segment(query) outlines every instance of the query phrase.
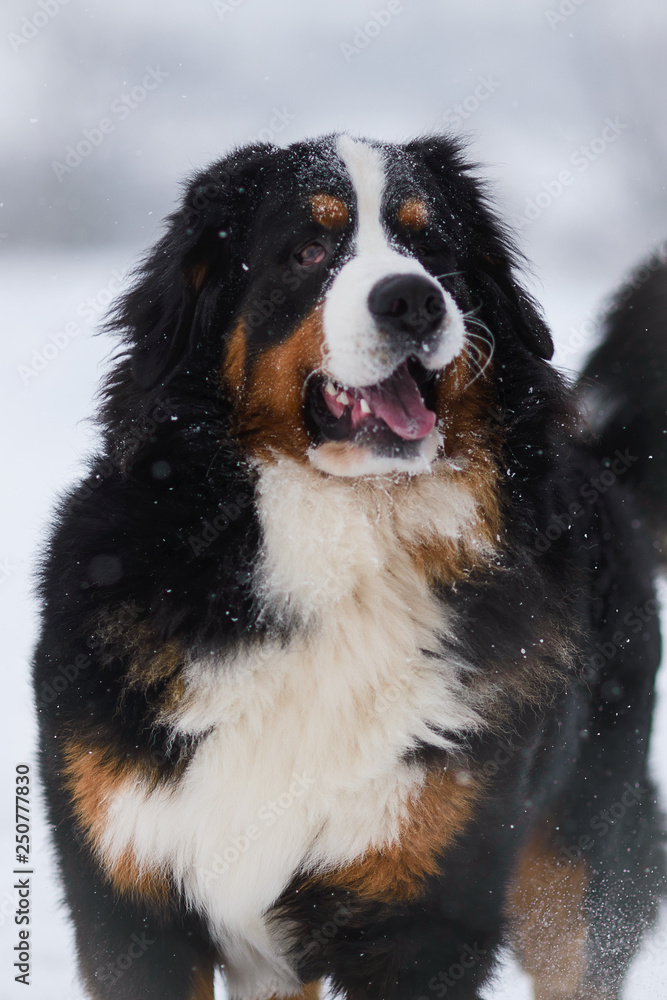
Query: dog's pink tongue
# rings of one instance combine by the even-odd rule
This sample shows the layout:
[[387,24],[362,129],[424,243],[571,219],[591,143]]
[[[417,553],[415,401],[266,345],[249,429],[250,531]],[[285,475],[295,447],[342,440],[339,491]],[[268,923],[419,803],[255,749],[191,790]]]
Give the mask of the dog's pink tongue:
[[365,400],[374,415],[384,421],[395,434],[406,440],[420,439],[429,434],[435,425],[436,414],[426,407],[416,382],[408,370],[407,365],[403,365],[389,378],[375,386],[361,388],[355,393]]

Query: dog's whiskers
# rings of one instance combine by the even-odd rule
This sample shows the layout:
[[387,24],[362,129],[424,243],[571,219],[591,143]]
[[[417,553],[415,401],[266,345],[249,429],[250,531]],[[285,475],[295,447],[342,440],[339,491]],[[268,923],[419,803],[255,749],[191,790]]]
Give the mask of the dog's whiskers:
[[[495,339],[492,333],[482,321],[473,318],[470,314],[465,314],[466,322],[474,324],[484,330],[484,335],[467,329],[464,349],[473,369],[477,369],[476,373],[466,386],[466,390],[479,378],[483,375],[490,364],[495,351]],[[489,350],[483,350],[482,344]]]
[[439,275],[433,276],[438,280],[450,277],[458,276],[464,273],[463,271],[452,271],[454,272],[449,272]]

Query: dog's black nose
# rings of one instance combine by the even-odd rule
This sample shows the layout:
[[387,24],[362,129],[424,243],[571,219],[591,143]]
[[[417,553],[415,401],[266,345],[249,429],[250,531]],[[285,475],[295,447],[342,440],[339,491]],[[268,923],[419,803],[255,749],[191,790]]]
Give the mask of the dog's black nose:
[[431,336],[441,325],[445,312],[445,302],[441,291],[434,282],[420,275],[409,274],[405,275],[392,275],[381,280],[372,288],[368,298],[368,308],[382,329],[389,333],[401,334],[402,338],[408,337],[417,348],[428,344]]

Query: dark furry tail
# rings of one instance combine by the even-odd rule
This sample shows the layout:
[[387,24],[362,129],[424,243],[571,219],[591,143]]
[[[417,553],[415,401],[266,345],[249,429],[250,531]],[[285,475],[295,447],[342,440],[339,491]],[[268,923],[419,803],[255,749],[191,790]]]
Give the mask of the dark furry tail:
[[661,553],[662,562],[667,564],[667,243],[635,272],[617,295],[606,318],[602,342],[589,359],[579,384],[580,392],[593,429],[598,438],[593,445],[602,457],[614,456],[617,450],[631,458],[627,481],[638,502],[638,508]]

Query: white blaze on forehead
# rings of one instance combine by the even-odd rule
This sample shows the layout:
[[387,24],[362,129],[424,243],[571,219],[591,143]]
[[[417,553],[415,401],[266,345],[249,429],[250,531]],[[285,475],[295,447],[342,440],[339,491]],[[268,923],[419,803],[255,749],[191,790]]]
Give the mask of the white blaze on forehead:
[[393,274],[427,274],[418,261],[392,248],[382,223],[382,203],[387,184],[386,157],[380,149],[343,134],[337,141],[336,150],[344,165],[353,187],[356,205],[357,227],[352,258],[343,265],[325,299],[323,317],[326,351],[325,366],[334,379],[348,385],[357,387],[375,384],[392,374],[399,361],[379,331],[368,307],[368,296],[376,283]]
[[345,166],[353,186],[356,198],[358,222],[357,249],[359,253],[371,252],[389,248],[381,220],[381,205],[386,183],[385,160],[381,150],[343,134],[337,141],[336,150]]

